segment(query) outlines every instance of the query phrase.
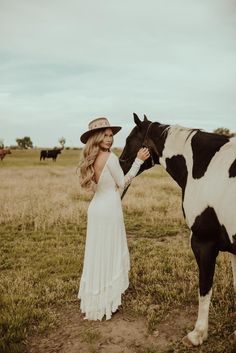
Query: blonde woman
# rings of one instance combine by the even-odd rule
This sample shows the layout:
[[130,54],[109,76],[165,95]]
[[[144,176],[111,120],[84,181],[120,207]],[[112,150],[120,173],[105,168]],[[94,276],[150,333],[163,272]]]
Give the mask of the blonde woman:
[[106,118],[97,118],[89,123],[89,130],[82,134],[80,139],[85,145],[83,152],[83,157],[80,169],[80,182],[81,186],[89,191],[93,190],[94,194],[88,208],[87,217],[87,230],[84,261],[78,296],[81,300],[80,306],[83,313],[85,313],[85,319],[92,320],[101,320],[104,316],[108,321],[121,303],[121,296],[128,287],[129,283],[128,274],[130,267],[130,262],[123,216],[121,201],[121,194],[124,188],[129,185],[132,179],[138,172],[141,165],[149,156],[149,152],[147,148],[140,149],[134,162],[128,173],[124,176],[123,172],[120,166],[118,158],[110,149],[113,143],[113,136],[122,128],[118,126],[111,126]]

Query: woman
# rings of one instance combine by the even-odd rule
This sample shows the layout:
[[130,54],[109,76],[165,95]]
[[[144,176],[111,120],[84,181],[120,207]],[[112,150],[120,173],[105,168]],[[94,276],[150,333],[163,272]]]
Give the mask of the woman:
[[120,166],[118,158],[110,149],[113,143],[113,136],[122,128],[118,126],[111,126],[106,118],[97,118],[89,123],[89,130],[82,134],[80,139],[85,145],[83,152],[83,157],[80,169],[80,183],[83,188],[94,191],[94,195],[88,207],[87,220],[87,233],[83,269],[78,296],[81,300],[80,308],[85,315],[85,319],[92,320],[101,320],[105,315],[107,320],[111,318],[112,312],[117,311],[118,307],[121,303],[121,295],[128,287],[129,282],[128,277],[130,262],[123,216],[121,201],[121,194],[123,190],[131,181],[133,177],[137,174],[142,163],[150,156],[147,148],[140,149],[134,162],[128,173],[124,176],[123,172]]

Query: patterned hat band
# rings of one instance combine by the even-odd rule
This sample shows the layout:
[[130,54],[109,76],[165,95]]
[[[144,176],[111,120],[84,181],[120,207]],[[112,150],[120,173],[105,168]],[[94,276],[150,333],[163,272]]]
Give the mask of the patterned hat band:
[[111,126],[107,118],[103,117],[100,118],[97,118],[91,121],[88,126],[88,131],[87,131],[81,135],[80,139],[82,143],[86,144],[86,143],[91,135],[92,137],[93,132],[99,130],[99,129],[103,129],[110,128],[112,131],[114,136],[121,128],[120,126]]
[[90,122],[88,128],[89,126],[89,130],[95,129],[98,128],[105,128],[110,127],[109,121],[105,118],[100,118],[96,119]]

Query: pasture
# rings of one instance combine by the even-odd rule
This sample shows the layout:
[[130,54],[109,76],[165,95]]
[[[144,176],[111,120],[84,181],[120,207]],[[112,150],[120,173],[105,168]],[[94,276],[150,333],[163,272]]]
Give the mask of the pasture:
[[[86,226],[86,211],[90,197],[80,189],[76,170],[79,159],[79,150],[64,150],[55,163],[51,160],[39,161],[39,151],[35,150],[13,151],[0,164],[0,198],[1,202],[0,227],[0,353],[20,353],[27,352],[29,339],[35,335],[44,335],[60,325],[60,314],[67,308],[79,312],[79,302],[76,300],[82,268]],[[197,314],[198,300],[198,270],[189,242],[189,232],[182,215],[180,189],[162,168],[156,166],[135,179],[122,201],[131,259],[130,286],[123,297],[123,313],[143,321],[148,334],[158,333],[156,340],[157,344],[150,344],[148,340],[137,347],[130,343],[129,352],[145,353],[184,352],[194,351],[212,353],[232,352],[232,347],[227,337],[236,327],[236,320],[231,268],[228,254],[222,253],[218,256],[209,321],[209,338],[200,348],[190,349],[184,346],[181,341],[182,337],[193,328]],[[102,340],[101,334],[88,339],[88,323],[81,334],[81,340],[88,343],[88,352],[104,352],[96,344]],[[158,336],[163,341],[162,331],[165,327],[166,345],[158,346]],[[113,150],[119,155],[119,150]],[[115,315],[111,322],[116,320]]]

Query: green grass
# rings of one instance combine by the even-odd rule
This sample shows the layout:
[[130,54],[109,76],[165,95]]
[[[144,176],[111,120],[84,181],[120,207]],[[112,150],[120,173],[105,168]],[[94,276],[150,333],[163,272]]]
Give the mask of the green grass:
[[[79,158],[79,152],[74,150],[64,151],[55,164],[51,160],[39,163],[38,159],[39,151],[15,151],[1,163],[2,182],[0,186],[1,199],[0,236],[0,353],[24,353],[23,341],[30,335],[48,330],[57,324],[57,316],[63,306],[69,303],[77,303],[77,295],[82,267],[86,227],[86,212],[90,197],[78,188],[78,179],[75,173]],[[198,269],[189,244],[189,232],[182,217],[180,190],[161,168],[156,167],[135,179],[123,201],[123,205],[131,259],[130,286],[123,298],[124,310],[135,315],[140,315],[146,319],[148,329],[151,333],[174,309],[180,313],[188,309],[192,316],[191,324],[182,331],[183,336],[192,329],[197,315],[198,297]],[[217,261],[212,301],[210,309],[209,338],[201,347],[192,351],[213,353],[221,352],[230,353],[232,349],[227,337],[235,328],[234,298],[230,262],[227,254],[220,254]],[[181,342],[171,344],[164,352],[177,352],[182,353],[191,351],[183,346]],[[89,331],[83,337],[90,343],[96,341],[98,337]],[[147,347],[145,352],[154,353],[158,351],[154,347]]]

